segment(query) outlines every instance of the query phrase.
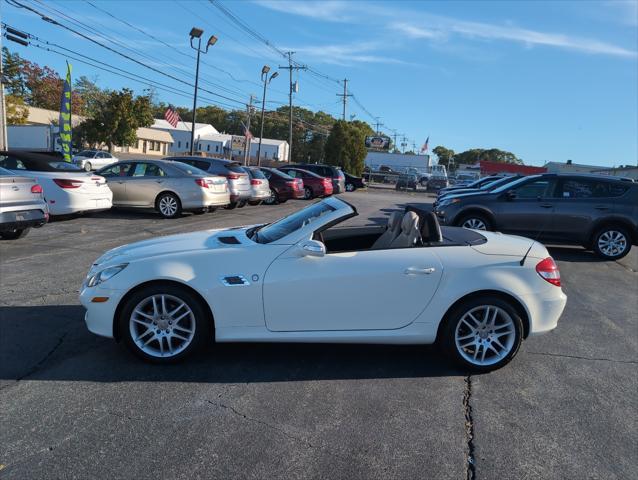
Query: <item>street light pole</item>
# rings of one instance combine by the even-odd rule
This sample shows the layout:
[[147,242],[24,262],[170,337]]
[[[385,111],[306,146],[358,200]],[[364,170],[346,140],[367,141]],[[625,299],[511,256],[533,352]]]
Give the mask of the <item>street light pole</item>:
[[268,74],[271,68],[267,65],[264,65],[262,69],[261,77],[264,84],[263,88],[262,103],[261,118],[260,135],[258,147],[257,158],[257,166],[260,166],[261,158],[261,149],[263,136],[264,122],[265,106],[266,92],[267,86],[272,80],[278,76],[278,72],[273,73],[269,79]]
[[[201,38],[203,34],[203,30],[195,27],[193,27],[190,32],[190,46],[197,51],[196,64],[196,70],[193,105],[193,110],[191,130],[190,151],[190,155],[194,154],[195,131],[198,85],[200,58],[200,53],[207,53],[209,48],[217,42],[217,37],[213,34],[209,39],[204,50],[201,49]],[[193,40],[197,38],[197,48],[193,44]]]

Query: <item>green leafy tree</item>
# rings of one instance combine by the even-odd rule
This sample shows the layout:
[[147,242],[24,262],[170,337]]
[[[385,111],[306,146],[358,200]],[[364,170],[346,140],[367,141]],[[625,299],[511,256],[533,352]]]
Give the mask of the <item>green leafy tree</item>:
[[449,168],[450,160],[454,157],[455,153],[452,149],[449,149],[443,146],[436,146],[432,151],[437,157],[440,165],[444,165]]
[[360,175],[363,170],[365,158],[367,154],[367,150],[365,146],[366,129],[354,122],[347,122],[340,120],[334,124],[331,132],[326,141],[325,148],[325,161],[329,164],[339,166],[344,170],[355,175]]
[[513,153],[493,148],[491,149],[485,149],[475,148],[454,155],[454,162],[457,164],[474,164],[481,161],[486,161],[498,163],[524,164],[522,160],[516,157]]
[[28,110],[22,97],[10,94],[5,97],[6,105],[6,113],[7,123],[10,125],[17,125],[26,124],[28,117]]
[[92,117],[99,111],[101,105],[105,102],[108,95],[106,91],[101,89],[97,84],[97,79],[90,79],[86,76],[82,76],[75,81],[73,90],[75,95],[79,95],[83,101],[82,104],[82,111],[77,111],[74,113]]
[[84,142],[94,145],[106,144],[111,152],[114,145],[123,146],[133,145],[137,140],[136,130],[141,127],[149,127],[153,122],[153,112],[149,96],[142,96],[134,97],[132,90],[124,89],[120,91],[110,91],[93,116],[88,119],[75,129],[76,135],[76,142]]
[[23,60],[18,53],[12,53],[4,46],[2,50],[3,72],[6,92],[17,97],[24,98],[26,93],[27,89],[23,72]]

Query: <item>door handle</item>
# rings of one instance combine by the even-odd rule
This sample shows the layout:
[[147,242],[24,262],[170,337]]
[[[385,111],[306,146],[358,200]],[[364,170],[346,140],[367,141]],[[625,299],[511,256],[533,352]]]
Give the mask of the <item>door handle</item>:
[[436,269],[432,267],[424,268],[408,267],[404,272],[404,274],[409,275],[428,275],[433,273],[437,270]]
[[549,204],[545,203],[544,204],[540,204],[540,207],[545,208],[552,208],[553,206],[553,204]]
[[597,210],[604,210],[602,211],[610,210],[610,208],[606,206],[602,205],[598,205],[594,207]]

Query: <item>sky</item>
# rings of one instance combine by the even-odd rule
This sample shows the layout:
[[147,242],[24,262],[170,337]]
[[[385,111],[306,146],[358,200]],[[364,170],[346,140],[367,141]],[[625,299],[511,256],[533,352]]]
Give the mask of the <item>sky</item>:
[[[498,148],[512,152],[531,166],[553,161],[612,166],[638,163],[638,1],[424,1],[414,2],[245,0],[217,2],[229,15],[209,1],[95,0],[86,1],[16,0],[141,63],[131,61],[5,0],[0,0],[2,22],[38,37],[40,46],[54,48],[64,56],[33,45],[23,47],[3,40],[3,44],[28,59],[64,72],[66,58],[73,64],[73,77],[86,75],[109,89],[128,87],[141,94],[154,83],[158,100],[182,106],[192,106],[195,53],[189,46],[189,31],[194,25],[219,39],[202,57],[199,105],[217,104],[225,108],[244,108],[251,93],[261,99],[260,73],[266,63],[274,70],[288,63],[280,52],[295,51],[293,59],[311,70],[294,72],[300,88],[293,101],[297,105],[341,116],[342,79],[348,78],[347,116],[374,124],[379,116],[383,133],[406,135],[408,145],[420,147],[428,136],[430,149],[440,144],[458,152],[471,148]],[[282,70],[269,86],[267,109],[288,103],[288,71]],[[142,76],[127,78],[103,70],[107,67],[121,69],[118,73]],[[237,25],[232,17],[249,27],[248,31]],[[104,63],[89,65],[78,60]]]

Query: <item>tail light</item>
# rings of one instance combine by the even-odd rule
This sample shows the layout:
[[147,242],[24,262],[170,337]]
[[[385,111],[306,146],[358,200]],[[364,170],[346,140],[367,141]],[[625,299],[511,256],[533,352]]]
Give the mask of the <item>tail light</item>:
[[54,183],[60,187],[64,189],[73,189],[81,187],[84,182],[79,180],[63,179],[53,179]]
[[238,180],[240,179],[240,175],[236,173],[231,173],[227,175],[227,178],[230,180]]
[[31,187],[31,193],[35,193],[42,194],[43,192],[41,185],[37,184],[36,184]]
[[251,179],[251,185],[255,186],[260,185],[262,185],[262,180],[255,179]]
[[559,287],[561,286],[560,272],[555,262],[552,257],[547,257],[538,263],[535,268],[537,272],[543,279],[552,284]]
[[195,183],[201,187],[202,188],[209,188],[209,186],[207,180],[202,178],[197,178],[196,180],[195,178]]
[[324,177],[322,181],[323,181],[324,186],[331,186],[332,184],[331,180],[327,178]]

